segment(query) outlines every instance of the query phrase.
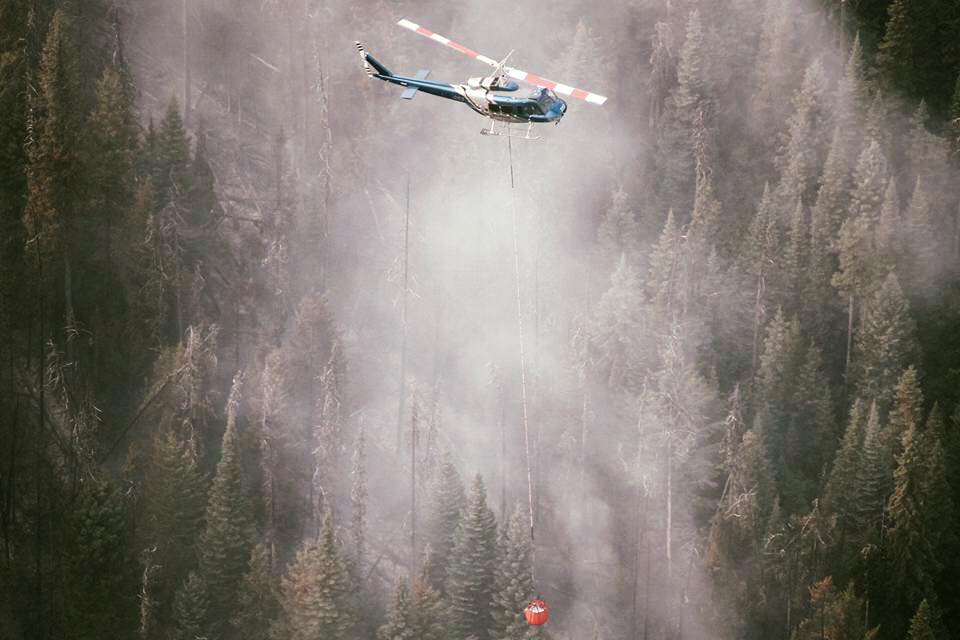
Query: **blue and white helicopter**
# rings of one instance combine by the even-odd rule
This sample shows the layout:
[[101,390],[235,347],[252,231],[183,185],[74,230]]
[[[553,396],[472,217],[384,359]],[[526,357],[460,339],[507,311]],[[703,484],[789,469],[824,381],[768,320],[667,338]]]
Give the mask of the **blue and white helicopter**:
[[[512,52],[498,62],[406,19],[401,19],[397,24],[495,68],[492,76],[471,78],[464,84],[453,84],[427,80],[430,71],[420,70],[413,78],[394,74],[366,51],[360,42],[356,42],[366,73],[372,77],[407,88],[399,97],[411,100],[418,91],[467,104],[472,110],[491,119],[491,127],[480,130],[483,135],[511,135],[509,128],[510,123],[528,124],[524,139],[537,139],[531,135],[533,123],[559,123],[567,109],[567,103],[556,94],[571,96],[600,106],[606,101],[606,97],[547,79],[505,65]],[[516,92],[520,87],[514,79],[536,86],[527,98],[503,95],[495,92]],[[507,123],[506,132],[495,131],[496,121]]]

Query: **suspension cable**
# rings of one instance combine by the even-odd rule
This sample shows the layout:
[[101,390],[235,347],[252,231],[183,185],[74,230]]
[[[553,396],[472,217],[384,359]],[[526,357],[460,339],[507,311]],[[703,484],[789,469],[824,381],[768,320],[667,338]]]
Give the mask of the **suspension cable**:
[[516,202],[516,192],[512,152],[512,143],[508,127],[507,138],[510,174],[515,278],[515,283],[520,364],[521,399],[525,449],[525,457],[527,477],[529,526],[531,545],[531,577],[535,579],[535,553],[534,518],[533,483],[532,476],[528,419],[526,381],[526,364],[524,342],[519,241],[519,226]]

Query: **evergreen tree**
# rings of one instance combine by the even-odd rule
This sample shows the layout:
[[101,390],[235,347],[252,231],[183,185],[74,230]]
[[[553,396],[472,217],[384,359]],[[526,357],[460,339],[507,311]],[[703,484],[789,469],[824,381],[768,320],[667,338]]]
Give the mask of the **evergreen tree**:
[[860,156],[854,175],[854,190],[851,196],[850,217],[860,217],[866,219],[872,228],[879,220],[880,213],[888,178],[887,161],[879,143],[874,139],[870,139],[869,143]]
[[157,208],[161,209],[171,202],[181,207],[185,205],[192,185],[190,144],[176,97],[172,97],[157,134],[155,164],[153,177]]
[[854,168],[863,130],[862,113],[866,107],[867,98],[864,77],[863,50],[859,33],[854,40],[842,75],[837,86],[835,98],[835,123],[834,136],[831,146],[831,154],[835,159],[835,170],[848,175]]
[[424,564],[425,579],[431,586],[445,595],[448,571],[455,559],[453,552],[460,523],[467,505],[466,495],[462,481],[449,453],[447,453],[434,479],[425,519],[425,542],[430,549],[430,553]]
[[[227,405],[227,423],[222,443],[221,456],[209,494],[205,520],[205,528],[200,545],[200,571],[206,585],[209,602],[208,612],[212,629],[220,631],[235,611],[237,593],[241,582],[248,568],[252,525],[252,511],[242,484],[241,452],[236,422],[239,408],[242,377],[238,374],[234,379]],[[222,631],[219,635],[229,635]]]
[[955,166],[960,160],[960,75],[958,75],[952,99],[950,103],[948,121],[948,132],[949,138],[948,142],[950,150],[950,157]]
[[796,25],[792,4],[783,0],[767,0],[762,35],[755,65],[754,93],[751,105],[757,140],[775,142],[782,122],[789,112],[789,101],[800,81],[800,69],[791,53],[802,45],[795,39]]
[[449,567],[446,590],[449,609],[450,636],[457,640],[466,640],[472,636],[479,640],[492,640],[493,620],[491,613],[493,608],[497,534],[495,516],[486,504],[486,490],[482,478],[478,473],[470,491],[465,511],[457,533],[452,560]]
[[405,581],[398,584],[393,603],[387,622],[377,631],[377,637],[381,640],[441,640],[446,636],[440,618],[442,613],[439,594],[422,580],[415,580],[412,594]]
[[187,198],[190,210],[190,221],[197,226],[208,226],[216,222],[222,214],[215,191],[215,179],[207,155],[207,137],[202,130],[198,135],[195,152],[189,168],[189,182],[186,187],[188,189]]
[[268,638],[271,627],[280,613],[280,607],[274,586],[270,563],[270,552],[264,544],[258,544],[251,553],[247,570],[238,588],[235,612],[231,624],[239,640],[264,640]]
[[889,456],[888,463],[892,469],[896,467],[897,460],[902,453],[903,439],[906,431],[918,429],[922,422],[923,408],[924,401],[917,370],[914,366],[910,364],[902,373],[898,380],[894,393],[893,404],[884,438],[884,445]]
[[142,530],[145,546],[156,547],[154,563],[160,567],[155,589],[156,599],[161,605],[160,619],[164,619],[163,604],[172,601],[174,589],[187,577],[188,571],[195,567],[198,538],[203,526],[204,506],[206,499],[205,484],[199,470],[192,434],[184,437],[177,433],[171,426],[157,437],[152,463],[147,476],[146,487],[145,521]]
[[595,375],[611,389],[621,389],[628,388],[637,383],[639,350],[639,328],[642,322],[642,291],[636,269],[621,255],[620,263],[611,278],[611,286],[603,295],[596,306],[589,328],[587,347],[590,353]]
[[537,637],[536,628],[531,628],[524,618],[522,610],[534,595],[531,542],[529,532],[529,524],[523,511],[518,505],[511,516],[505,532],[501,538],[494,590],[493,626],[491,638],[498,640],[523,640]]
[[603,253],[604,262],[612,261],[624,254],[632,262],[637,260],[641,241],[639,226],[627,195],[621,185],[612,195],[611,204],[604,214],[597,232],[597,242]]
[[909,204],[904,216],[904,240],[905,248],[900,270],[908,290],[918,293],[928,288],[934,270],[937,242],[931,222],[933,203],[925,184],[923,176],[919,176]]
[[[673,213],[670,211],[658,240],[651,251],[649,258],[649,271],[646,283],[647,297],[658,306],[665,307],[673,301],[678,285],[678,266],[682,241],[680,233],[677,229]],[[622,263],[613,277],[613,285],[610,291],[625,289],[629,290],[632,275],[628,266]]]
[[821,640],[827,638],[838,640],[870,640],[876,637],[877,629],[867,630],[862,619],[862,599],[857,596],[852,583],[843,593],[836,593],[832,579],[829,575],[809,588],[811,612],[809,616],[803,620],[791,636],[792,640]]
[[863,446],[863,436],[865,417],[863,403],[858,397],[851,408],[850,415],[841,445],[837,452],[824,493],[824,507],[837,518],[837,525],[841,537],[840,544],[842,556],[845,538],[856,530],[857,521],[858,497],[856,492],[857,482],[857,472],[860,467],[861,453]]
[[935,616],[931,608],[927,599],[923,599],[917,609],[915,614],[911,620],[908,635],[908,640],[937,640],[942,636],[938,632],[938,627]]
[[863,323],[857,334],[855,346],[854,379],[859,397],[877,401],[880,410],[885,413],[889,409],[897,379],[904,369],[918,360],[919,350],[916,340],[916,327],[909,311],[909,307],[895,274],[891,273],[866,307]]
[[894,476],[895,486],[888,504],[887,550],[890,563],[889,584],[892,601],[904,605],[908,612],[925,598],[935,595],[937,581],[954,543],[954,533],[952,529],[954,505],[946,473],[945,456],[942,440],[943,426],[939,411],[935,408],[931,413],[925,430],[913,422],[903,434],[903,447]]
[[885,503],[892,490],[893,482],[893,469],[890,463],[890,456],[883,439],[883,431],[876,402],[871,403],[866,425],[862,450],[859,456],[856,472],[855,504],[858,526],[860,527],[859,538],[864,544],[875,544],[879,538]]
[[881,268],[888,272],[896,270],[902,273],[902,266],[904,258],[904,251],[902,237],[903,225],[895,178],[891,178],[888,183],[881,209],[879,223],[876,229],[876,247]]
[[173,604],[173,613],[172,632],[169,636],[170,640],[194,640],[201,638],[209,637],[207,620],[208,612],[208,604],[206,586],[201,578],[192,570],[177,592]]
[[335,538],[332,517],[327,511],[319,537],[316,541],[305,543],[282,579],[280,600],[282,614],[272,633],[277,637],[292,640],[314,640],[318,638],[333,640],[345,640],[350,637],[355,623],[354,613],[350,605],[351,589],[348,574]]
[[364,569],[366,546],[366,518],[368,493],[367,486],[367,461],[365,428],[361,425],[357,438],[352,461],[350,502],[351,500],[351,535],[356,569],[362,573]]
[[779,199],[791,204],[800,198],[805,204],[811,201],[819,170],[823,164],[829,142],[829,113],[826,101],[827,81],[822,62],[818,58],[807,69],[801,86],[794,98],[794,111],[787,122],[786,138],[777,156],[776,164],[781,176],[777,190]]

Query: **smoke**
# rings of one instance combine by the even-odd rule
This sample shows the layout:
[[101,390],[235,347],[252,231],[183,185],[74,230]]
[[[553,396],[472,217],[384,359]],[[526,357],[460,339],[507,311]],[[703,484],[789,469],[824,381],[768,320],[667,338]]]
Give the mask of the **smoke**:
[[[372,545],[405,545],[408,498],[404,455],[394,451],[399,395],[404,227],[409,189],[407,404],[437,418],[438,443],[453,454],[464,478],[483,472],[496,513],[504,481],[508,505],[526,498],[513,224],[517,219],[521,296],[538,519],[537,564],[541,593],[553,603],[555,638],[630,635],[629,620],[646,618],[654,632],[683,624],[685,638],[709,638],[688,602],[708,592],[692,491],[677,492],[671,505],[675,539],[670,562],[664,556],[665,462],[655,457],[664,442],[640,439],[669,431],[662,413],[645,413],[644,400],[607,394],[581,379],[575,349],[607,288],[616,256],[597,255],[595,231],[617,188],[625,190],[649,248],[666,220],[667,204],[657,198],[653,154],[659,131],[649,130],[648,63],[658,23],[672,33],[674,57],[682,46],[689,9],[703,12],[709,78],[720,103],[734,108],[716,115],[717,146],[731,152],[714,176],[726,226],[740,225],[751,216],[765,181],[778,178],[749,157],[751,143],[767,145],[784,131],[784,117],[808,63],[819,57],[833,86],[842,71],[847,47],[807,2],[789,2],[791,21],[764,35],[763,7],[779,8],[778,0],[656,1],[475,2],[460,6],[437,2],[248,3],[240,14],[211,0],[191,9],[194,121],[209,127],[221,196],[270,192],[271,146],[282,132],[285,181],[297,193],[297,229],[325,217],[325,241],[289,267],[300,290],[325,289],[345,343],[350,419],[363,415],[370,444]],[[572,100],[560,126],[535,126],[536,142],[479,136],[483,120],[464,106],[425,95],[401,102],[398,88],[366,78],[356,57],[355,39],[397,74],[430,69],[435,80],[460,82],[489,70],[448,49],[391,25],[403,16],[498,60],[513,49],[512,66],[609,96],[603,108]],[[169,95],[182,95],[180,6],[129,2],[127,28],[145,115],[160,113]],[[683,375],[695,376],[699,427],[708,429],[723,411],[719,385],[707,383],[692,362],[700,345],[685,338],[677,348]],[[641,338],[647,361],[662,362],[665,340],[677,327],[661,326]],[[774,86],[758,87],[757,48],[770,56]],[[768,93],[779,107],[759,114],[748,100],[759,91]],[[505,420],[507,472],[501,479],[501,414]],[[232,211],[257,218],[264,210],[235,203]],[[317,198],[328,165],[332,190]],[[719,42],[742,41],[742,49],[719,49]],[[498,371],[503,395],[491,381],[491,367]],[[681,226],[689,222],[689,211],[675,211]],[[657,512],[644,524],[639,508]]]

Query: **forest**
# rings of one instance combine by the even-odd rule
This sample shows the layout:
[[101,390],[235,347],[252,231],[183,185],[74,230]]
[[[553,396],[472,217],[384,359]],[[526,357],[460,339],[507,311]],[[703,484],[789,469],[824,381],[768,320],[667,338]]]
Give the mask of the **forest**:
[[[391,0],[0,0],[0,640],[938,640],[960,637],[960,5],[954,0],[559,0],[462,2]],[[539,141],[479,136],[484,120],[463,106],[427,95],[398,101],[399,89],[366,77],[354,40],[395,71],[460,83],[489,71],[466,58],[395,26],[405,17],[498,59],[513,49],[512,64],[610,97],[602,107],[572,100],[560,126],[539,125]],[[536,596],[550,604],[547,625],[529,626],[522,610]]]

